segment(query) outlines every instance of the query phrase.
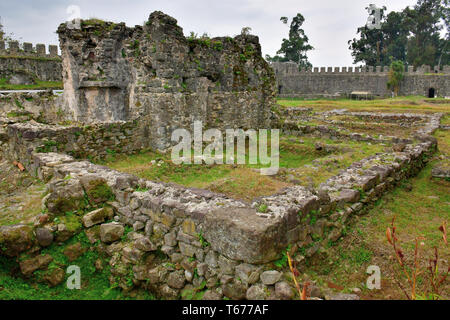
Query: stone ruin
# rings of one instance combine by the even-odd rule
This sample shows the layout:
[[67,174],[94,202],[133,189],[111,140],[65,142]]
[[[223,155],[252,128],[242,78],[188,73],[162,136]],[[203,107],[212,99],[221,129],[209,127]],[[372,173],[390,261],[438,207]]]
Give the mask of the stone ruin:
[[176,128],[190,128],[195,120],[201,120],[205,127],[224,128],[268,128],[272,119],[271,107],[275,104],[275,81],[273,71],[262,57],[258,37],[250,35],[240,35],[235,37],[203,38],[186,38],[176,20],[160,12],[153,12],[144,26],[126,27],[124,23],[117,24],[95,20],[82,22],[81,29],[71,29],[62,23],[58,29],[63,62],[64,93],[67,105],[66,113],[72,120],[83,123],[138,120],[138,125],[141,129],[141,136],[146,138],[143,144],[163,150],[170,146],[170,134]]
[[[20,104],[27,113],[11,118],[0,116],[0,150],[3,158],[21,163],[28,172],[46,183],[48,192],[42,201],[45,212],[35,217],[33,225],[21,224],[0,227],[0,254],[15,258],[25,252],[31,255],[19,263],[23,274],[28,277],[36,270],[45,270],[53,257],[40,254],[40,250],[55,243],[62,244],[79,232],[52,220],[70,211],[82,211],[80,222],[91,243],[101,243],[95,248],[108,256],[113,281],[126,291],[138,286],[167,299],[179,299],[181,291],[202,285],[207,288],[204,298],[257,299],[290,299],[295,296],[280,271],[274,270],[273,264],[289,246],[293,253],[300,248],[306,257],[320,256],[329,241],[337,241],[344,233],[353,216],[364,214],[372,204],[401,181],[418,173],[436,149],[436,141],[431,135],[438,128],[442,114],[379,114],[330,111],[326,116],[335,114],[357,116],[367,120],[387,119],[412,128],[411,138],[379,137],[350,133],[324,125],[313,127],[298,122],[312,111],[300,108],[275,110],[275,80],[272,70],[262,58],[257,36],[242,35],[232,38],[197,39],[185,37],[173,18],[155,11],[145,25],[128,28],[123,24],[97,21],[83,21],[81,30],[68,29],[64,23],[59,28],[63,63],[64,97],[40,99],[35,95],[22,98],[16,95],[1,97],[2,109]],[[259,198],[249,203],[208,191],[140,179],[85,160],[106,155],[108,150],[120,153],[133,153],[147,146],[164,149],[170,146],[170,132],[177,127],[189,128],[195,120],[202,120],[206,127],[233,128],[279,128],[286,134],[300,136],[306,134],[323,137],[401,144],[401,148],[371,156],[353,164],[315,189],[299,186],[288,187],[276,194]],[[134,230],[124,237],[125,226]],[[257,209],[263,204],[267,209],[264,213]],[[132,281],[127,280],[131,269]],[[158,253],[165,258],[154,258]]]

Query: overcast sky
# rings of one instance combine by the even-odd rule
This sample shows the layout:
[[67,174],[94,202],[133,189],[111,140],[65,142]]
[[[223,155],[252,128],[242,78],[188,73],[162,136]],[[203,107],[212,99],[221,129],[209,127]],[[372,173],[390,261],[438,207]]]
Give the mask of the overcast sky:
[[59,44],[55,31],[60,23],[68,20],[67,7],[74,4],[80,7],[81,18],[99,18],[116,22],[125,22],[128,26],[141,25],[147,20],[150,13],[158,9],[176,18],[187,36],[192,30],[200,35],[206,32],[210,36],[233,36],[240,33],[243,26],[252,27],[251,33],[259,36],[264,54],[274,55],[279,48],[283,38],[287,38],[289,27],[280,22],[280,16],[294,17],[299,11],[305,18],[304,29],[315,49],[307,55],[314,66],[352,66],[352,58],[346,41],[355,38],[357,28],[367,22],[368,13],[364,8],[373,3],[379,6],[387,6],[388,11],[397,11],[415,4],[417,0],[392,0],[386,1],[374,0],[211,0],[68,0],[51,1],[47,0],[0,0],[0,15],[5,31],[21,41],[36,43]]

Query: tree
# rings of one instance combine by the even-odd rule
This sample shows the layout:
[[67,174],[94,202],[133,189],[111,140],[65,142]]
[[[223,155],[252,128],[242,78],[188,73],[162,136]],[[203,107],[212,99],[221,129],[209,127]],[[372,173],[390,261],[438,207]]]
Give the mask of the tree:
[[353,39],[348,42],[349,48],[352,52],[352,55],[354,59],[354,63],[362,62],[369,66],[381,65],[384,60],[382,53],[384,46],[384,37],[382,31],[378,29],[374,29],[370,30],[365,26],[358,29],[357,33],[360,34],[360,39]]
[[[417,4],[412,8],[407,7],[399,12],[393,11],[386,15],[383,9],[381,17],[381,28],[371,30],[365,26],[358,28],[359,39],[353,39],[348,42],[355,63],[362,62],[366,65],[390,65],[393,60],[400,60],[405,64],[417,66],[424,65],[442,65],[450,63],[449,47],[450,37],[449,33],[450,17],[449,0],[418,0]],[[441,31],[445,25],[447,32],[446,36],[441,38]]]
[[445,65],[449,65],[450,63],[450,9],[449,2],[450,1],[446,0],[444,1],[443,16],[444,24],[446,29],[446,33],[445,37],[441,40],[440,49],[441,54],[440,55],[438,61],[438,66]]
[[387,87],[394,92],[395,96],[397,96],[399,92],[400,84],[404,77],[404,72],[405,68],[403,62],[398,60],[396,60],[391,63],[389,74],[389,79],[387,83]]
[[406,61],[406,53],[408,38],[409,31],[406,25],[405,20],[405,14],[402,12],[395,12],[393,11],[388,14],[385,22],[382,26],[382,31],[385,38],[385,46],[383,49],[383,61],[382,65],[388,65],[394,60]]
[[3,26],[1,22],[1,16],[0,19],[0,40],[4,40],[4,37],[5,33],[3,29]]
[[[289,31],[289,38],[282,40],[281,48],[276,52],[278,53],[274,57],[266,56],[266,59],[270,61],[280,61],[285,62],[289,61],[294,62],[298,64],[300,68],[311,68],[312,66],[310,62],[308,61],[307,52],[314,49],[308,42],[309,40],[305,33],[303,29],[301,28],[305,20],[305,18],[299,12],[292,20]],[[288,17],[281,17],[280,20],[283,24],[288,24]]]
[[408,38],[407,57],[407,62],[411,65],[417,66],[426,65],[434,66],[438,65],[439,57],[443,54],[442,50],[445,50],[443,42],[439,34],[443,28],[442,22],[445,18],[445,9],[444,5],[449,1],[445,0],[419,0],[413,9],[407,8],[404,10],[406,17],[406,22],[412,35]]
[[406,53],[407,37],[409,32],[405,24],[405,15],[401,12],[390,12],[387,16],[385,15],[386,7],[383,7],[381,11],[381,29],[369,29],[366,25],[357,29],[357,32],[360,36],[359,40],[355,38],[348,42],[355,63],[362,62],[366,65],[374,66],[379,65],[388,65],[392,62],[391,57],[396,60],[406,61]]
[[3,24],[1,22],[1,16],[0,18],[0,41],[10,41],[14,40],[14,36],[13,33],[10,33],[8,34],[5,32]]

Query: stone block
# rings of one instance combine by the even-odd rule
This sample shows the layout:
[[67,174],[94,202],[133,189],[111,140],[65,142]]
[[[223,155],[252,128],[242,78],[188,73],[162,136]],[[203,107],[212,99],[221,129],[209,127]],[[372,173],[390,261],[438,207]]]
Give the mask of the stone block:
[[50,56],[54,57],[58,56],[58,47],[55,45],[49,45],[49,52]]
[[109,243],[116,241],[120,239],[124,233],[124,229],[123,225],[113,222],[115,223],[111,223],[103,224],[100,227],[100,237],[102,242]]
[[36,50],[37,54],[41,56],[45,56],[46,54],[46,48],[44,44],[36,44]]
[[279,219],[268,219],[257,216],[255,209],[249,209],[239,208],[237,209],[222,209],[216,210],[207,215],[204,228],[204,237],[210,244],[212,249],[234,260],[240,260],[249,263],[262,263],[271,261],[277,259],[282,249],[287,246],[286,233],[286,225]]
[[10,41],[9,44],[9,50],[11,54],[17,53],[19,50],[19,45],[18,41]]
[[33,48],[32,43],[24,42],[23,45],[24,52],[29,53],[31,53]]

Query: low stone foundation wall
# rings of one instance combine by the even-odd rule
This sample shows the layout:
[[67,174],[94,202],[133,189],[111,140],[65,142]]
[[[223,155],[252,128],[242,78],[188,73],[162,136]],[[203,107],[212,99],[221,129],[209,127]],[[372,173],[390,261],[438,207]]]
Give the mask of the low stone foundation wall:
[[[435,113],[428,115],[404,113],[381,113],[359,112],[351,112],[344,110],[337,110],[324,112],[320,114],[329,124],[325,125],[305,124],[301,123],[310,121],[312,113],[312,108],[287,108],[279,115],[281,120],[279,125],[284,134],[290,135],[301,136],[306,134],[337,139],[347,139],[357,141],[364,141],[376,143],[391,143],[412,144],[414,140],[421,141],[428,141],[432,133],[440,127],[440,120],[444,113]],[[334,120],[327,120],[328,117],[335,115],[356,117],[369,122],[383,121],[385,123],[392,123],[393,126],[408,127],[415,129],[408,138],[403,138],[392,135],[390,136],[375,136],[367,134],[351,132],[345,129],[339,128],[339,124],[344,124],[349,122]]]
[[6,93],[0,94],[0,124],[7,123],[22,122],[30,120],[34,120],[43,123],[55,124],[64,120],[64,105],[62,95],[54,95],[52,91],[48,90],[49,91],[42,91],[26,93]]
[[3,153],[10,159],[21,160],[25,167],[29,170],[32,159],[31,154],[34,152],[59,152],[71,155],[79,159],[101,159],[110,154],[121,153],[130,154],[142,150],[145,146],[145,138],[137,125],[137,121],[131,121],[127,122],[123,121],[108,123],[100,123],[83,126],[74,126],[48,125],[32,121],[28,122],[9,124],[6,128],[8,141],[5,143],[5,147]]
[[[171,184],[157,183],[141,179],[59,153],[47,153],[37,152],[42,139],[73,136],[75,128],[48,128],[29,123],[9,124],[7,134],[10,147],[7,156],[24,163],[29,171],[48,183],[48,193],[43,202],[47,212],[37,217],[34,227],[21,225],[0,227],[0,241],[3,253],[10,256],[15,256],[32,248],[32,256],[38,255],[41,246],[39,234],[50,233],[55,242],[62,242],[74,235],[67,227],[53,222],[53,218],[75,211],[92,243],[100,243],[97,249],[109,255],[113,282],[117,282],[125,291],[139,285],[166,299],[179,298],[181,293],[203,286],[207,290],[204,297],[208,299],[218,299],[224,296],[233,299],[284,299],[293,297],[293,292],[279,270],[275,270],[273,263],[289,248],[297,260],[317,254],[342,236],[352,216],[362,214],[385,192],[391,189],[399,182],[419,172],[436,149],[436,141],[429,136],[439,125],[439,115],[429,118],[426,126],[420,130],[423,142],[409,144],[400,152],[378,154],[356,163],[314,190],[298,186],[288,188],[277,194],[259,199],[249,204],[204,190],[191,189]],[[258,212],[263,202],[268,210]],[[126,281],[131,273],[133,282]]]

